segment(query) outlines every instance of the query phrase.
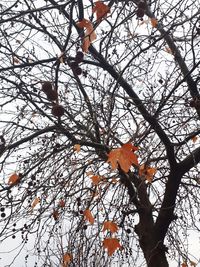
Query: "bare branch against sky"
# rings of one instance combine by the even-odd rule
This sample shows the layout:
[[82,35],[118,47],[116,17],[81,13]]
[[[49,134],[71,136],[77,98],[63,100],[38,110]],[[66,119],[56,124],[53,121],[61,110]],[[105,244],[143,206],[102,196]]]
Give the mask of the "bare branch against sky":
[[57,0],[24,0],[10,1],[2,0],[0,5],[0,195],[0,266],[52,267],[93,266],[97,267],[116,266],[181,267],[198,266],[200,254],[196,249],[199,245],[198,241],[200,222],[200,193],[200,94],[199,90],[200,52],[200,0],[113,0],[109,1],[71,0],[67,1]]

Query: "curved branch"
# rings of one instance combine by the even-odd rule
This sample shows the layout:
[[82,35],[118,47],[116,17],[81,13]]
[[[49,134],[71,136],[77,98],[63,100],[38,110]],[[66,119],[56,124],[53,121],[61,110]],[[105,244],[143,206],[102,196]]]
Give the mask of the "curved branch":
[[163,130],[155,117],[152,116],[147,110],[138,96],[134,91],[131,85],[124,80],[121,76],[103,57],[100,53],[98,53],[96,49],[91,45],[89,49],[89,50],[94,57],[100,62],[103,69],[107,70],[110,75],[114,78],[132,99],[143,117],[151,126],[160,138],[165,146],[167,153],[168,159],[171,166],[175,166],[176,165],[176,161],[172,144],[168,137]]

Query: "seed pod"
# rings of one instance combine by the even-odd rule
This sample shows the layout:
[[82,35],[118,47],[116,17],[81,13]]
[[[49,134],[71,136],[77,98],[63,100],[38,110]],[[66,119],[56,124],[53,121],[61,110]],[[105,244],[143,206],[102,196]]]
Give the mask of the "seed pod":
[[72,69],[73,70],[77,68],[78,68],[78,63],[74,61],[72,62],[70,62],[69,65]]
[[73,70],[75,74],[80,75],[82,74],[82,69],[79,67]]
[[84,55],[81,51],[78,51],[75,58],[75,62],[79,63],[83,61]]
[[48,81],[45,81],[42,85],[42,91],[46,94],[50,91],[52,90],[52,83]]
[[190,107],[195,107],[195,101],[193,100],[192,99],[189,103]]
[[144,1],[140,1],[138,4],[138,8],[141,9],[145,10],[146,8],[146,3]]
[[52,108],[52,111],[51,111],[54,116],[59,117],[63,116],[65,111],[63,106],[58,104],[56,106],[55,104]]
[[58,95],[57,91],[53,90],[49,91],[47,94],[47,98],[52,101],[54,101],[58,99]]
[[137,9],[136,14],[138,18],[142,18],[143,17],[145,13],[144,9],[138,8],[138,11]]
[[198,111],[200,108],[200,100],[197,100],[195,106],[195,107]]

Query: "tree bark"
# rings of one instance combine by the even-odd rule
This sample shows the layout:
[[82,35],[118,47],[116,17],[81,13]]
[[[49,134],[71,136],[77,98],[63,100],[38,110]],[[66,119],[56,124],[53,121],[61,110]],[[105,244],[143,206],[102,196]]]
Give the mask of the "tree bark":
[[[164,240],[161,235],[159,231],[157,231],[156,225],[153,219],[152,211],[153,207],[148,197],[146,184],[140,179],[132,173],[130,173],[130,179],[134,184],[137,189],[138,198],[138,202],[136,205],[138,209],[139,219],[139,223],[135,227],[135,232],[139,238],[139,243],[142,250],[148,267],[169,267],[168,262],[166,257],[167,247],[163,244]],[[130,191],[129,194],[131,197]]]
[[164,251],[160,250],[161,251],[155,251],[155,254],[150,257],[152,258],[146,259],[147,263],[147,266],[150,267],[169,267],[169,265]]
[[142,250],[148,267],[169,267],[169,266],[166,255],[167,249],[161,240],[157,241],[156,235],[154,231],[154,227],[152,223],[147,220],[143,221],[143,220],[135,227],[135,231],[139,237],[139,243]]

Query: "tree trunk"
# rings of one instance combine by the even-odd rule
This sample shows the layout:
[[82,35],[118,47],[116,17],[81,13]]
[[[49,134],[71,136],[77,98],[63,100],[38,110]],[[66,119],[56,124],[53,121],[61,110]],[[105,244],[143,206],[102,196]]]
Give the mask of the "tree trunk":
[[166,256],[167,249],[162,240],[159,240],[159,237],[157,237],[154,230],[155,230],[153,222],[149,218],[145,221],[143,217],[139,224],[135,226],[135,231],[139,238],[139,243],[142,250],[148,267],[169,267],[169,265]]
[[165,254],[167,253],[162,249],[164,248],[155,248],[157,249],[153,249],[153,250],[147,259],[146,257],[145,257],[147,264],[148,267],[169,267],[169,265]]
[[145,244],[146,242],[147,246],[144,246],[144,241],[140,240],[140,245],[143,251],[146,262],[148,267],[169,267],[169,265],[166,257],[166,253],[167,249],[166,248],[163,244],[162,242],[156,244],[156,245],[153,246],[151,245],[156,243],[152,242],[152,238],[151,237],[149,241],[146,237],[145,240]]

